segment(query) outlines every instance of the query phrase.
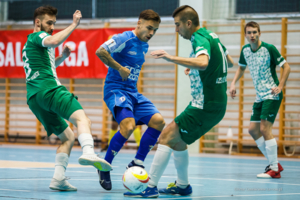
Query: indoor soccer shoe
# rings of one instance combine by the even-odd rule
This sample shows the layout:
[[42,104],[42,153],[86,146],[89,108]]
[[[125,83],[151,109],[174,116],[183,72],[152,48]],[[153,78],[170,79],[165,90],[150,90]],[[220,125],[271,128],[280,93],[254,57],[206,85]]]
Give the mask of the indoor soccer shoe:
[[179,195],[184,196],[192,194],[192,186],[191,188],[190,184],[184,189],[179,188],[181,187],[176,186],[176,182],[174,183],[170,183],[167,188],[161,189],[159,189],[159,193],[161,194],[170,195]]
[[284,170],[283,169],[282,167],[278,162],[278,171],[275,171],[270,168],[270,165],[267,166],[264,173],[259,174],[258,173],[257,178],[264,178],[268,179],[273,178],[281,178],[281,176],[280,172]]
[[77,188],[73,186],[67,181],[68,179],[69,178],[64,178],[64,179],[60,181],[54,178],[52,178],[49,188],[53,190],[66,191],[77,191]]
[[134,160],[132,160],[128,165],[126,168],[128,169],[128,168],[136,166],[143,168],[146,168],[142,165],[139,165],[134,162]]
[[110,176],[110,172],[109,171],[107,172],[97,170],[99,177],[99,182],[103,189],[107,190],[111,190],[112,189],[112,185]]
[[84,155],[80,156],[78,160],[79,164],[84,165],[91,165],[98,169],[98,170],[103,171],[111,171],[112,168],[110,164],[105,160],[99,157],[95,154],[82,154]]
[[157,198],[159,195],[157,187],[152,187],[154,188],[148,187],[142,192],[140,193],[134,193],[128,192],[124,193],[124,196],[127,197],[144,198]]

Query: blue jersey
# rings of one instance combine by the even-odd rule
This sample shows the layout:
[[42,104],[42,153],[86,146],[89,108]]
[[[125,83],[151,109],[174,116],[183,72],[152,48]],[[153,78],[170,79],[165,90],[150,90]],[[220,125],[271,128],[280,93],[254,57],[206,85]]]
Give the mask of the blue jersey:
[[131,92],[137,92],[137,87],[136,87],[138,79],[142,66],[145,61],[145,55],[148,50],[148,43],[139,40],[137,36],[131,31],[126,31],[121,34],[114,35],[111,39],[107,41],[100,46],[105,49],[111,54],[112,58],[122,66],[127,68],[131,71],[127,81],[122,81],[122,78],[117,70],[109,67],[108,72],[106,77],[104,91],[105,93],[112,90],[120,89],[125,90]]

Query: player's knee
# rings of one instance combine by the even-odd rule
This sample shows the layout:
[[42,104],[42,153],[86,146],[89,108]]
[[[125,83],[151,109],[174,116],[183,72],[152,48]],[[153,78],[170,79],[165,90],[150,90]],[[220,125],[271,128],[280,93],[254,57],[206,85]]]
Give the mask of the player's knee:
[[88,126],[91,127],[91,121],[88,117],[84,116],[81,117],[76,119],[76,126],[78,127],[79,124],[83,124]]
[[159,114],[160,115],[155,115],[151,120],[149,124],[150,127],[161,130],[164,128],[165,124],[165,122],[162,116]]
[[125,135],[129,137],[134,130],[135,130],[136,126],[134,122],[130,121],[122,121],[120,125],[120,130],[123,136]]

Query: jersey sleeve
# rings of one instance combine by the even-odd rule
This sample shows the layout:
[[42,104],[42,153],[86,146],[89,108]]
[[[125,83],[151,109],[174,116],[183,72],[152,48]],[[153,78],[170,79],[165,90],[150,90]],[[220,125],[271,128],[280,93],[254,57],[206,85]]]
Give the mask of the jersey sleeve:
[[238,65],[242,67],[246,67],[247,65],[244,55],[243,50],[245,49],[243,48],[241,52]]
[[211,49],[209,41],[204,37],[198,35],[194,38],[194,42],[192,44],[193,49],[195,56],[196,57],[197,57],[202,54],[208,55],[208,56],[210,60],[211,54]]
[[33,43],[38,46],[43,47],[44,47],[44,42],[45,38],[46,38],[51,35],[49,35],[49,34],[44,31],[41,31],[37,33],[32,39]]
[[126,33],[121,33],[123,34],[119,34],[115,35],[110,39],[102,44],[101,47],[103,47],[107,52],[111,54],[112,53],[120,52],[125,48],[126,44],[126,41],[131,38],[129,38]]
[[269,49],[268,49],[270,54],[271,60],[272,62],[276,64],[276,66],[282,67],[286,61],[282,56],[274,45],[270,45]]

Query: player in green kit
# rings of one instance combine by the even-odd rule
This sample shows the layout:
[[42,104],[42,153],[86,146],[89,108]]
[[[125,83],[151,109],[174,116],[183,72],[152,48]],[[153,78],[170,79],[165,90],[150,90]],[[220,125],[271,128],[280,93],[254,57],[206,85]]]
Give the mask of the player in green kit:
[[[198,14],[192,7],[185,5],[178,8],[173,12],[173,16],[177,32],[185,39],[190,40],[193,48],[190,58],[184,58],[170,55],[163,50],[158,50],[150,53],[156,58],[161,58],[166,60],[186,67],[185,74],[189,75],[191,83],[191,94],[193,99],[183,112],[170,124],[163,130],[159,139],[159,144],[150,169],[150,177],[149,184],[146,190],[139,194],[125,193],[124,195],[130,197],[145,197],[143,198],[157,197],[161,194],[183,195],[190,195],[192,192],[192,188],[189,183],[188,178],[188,169],[189,157],[187,145],[191,144],[201,137],[222,120],[225,114],[227,102],[227,68],[233,66],[233,61],[215,33],[200,27]],[[163,173],[169,161],[172,151],[174,154],[174,160],[177,173],[177,180],[173,183],[169,184],[167,188],[158,190],[157,187],[159,180]]]
[[[286,82],[290,72],[290,68],[288,64],[278,51],[275,46],[264,42],[259,39],[260,35],[260,27],[258,23],[252,21],[247,23],[244,29],[246,37],[249,43],[242,48],[239,63],[239,67],[231,84],[230,89],[230,94],[233,99],[236,95],[236,91],[235,84],[244,73],[246,66],[248,66],[251,74],[256,92],[256,99],[254,103],[250,121],[249,132],[257,144],[258,147],[263,154],[267,159],[269,163],[265,170],[265,172],[257,175],[258,178],[281,178],[280,172],[283,171],[283,167],[278,163],[277,156],[277,149],[278,147],[275,139],[272,134],[272,127],[281,103],[282,97],[282,90]],[[276,66],[283,68],[283,73],[280,81],[278,80],[276,72]]]
[[102,171],[111,171],[111,165],[104,160],[98,157],[94,152],[94,142],[91,133],[91,123],[75,96],[68,91],[60,82],[57,77],[56,71],[56,67],[60,65],[70,54],[71,50],[68,46],[65,46],[61,55],[55,58],[54,48],[63,43],[79,24],[82,16],[78,9],[73,16],[73,23],[65,29],[52,36],[56,19],[57,9],[51,6],[43,6],[36,9],[34,13],[34,33],[27,35],[28,39],[23,48],[22,54],[26,76],[27,94],[27,103],[32,111],[45,128],[49,137],[53,133],[58,136],[62,143],[57,150],[54,175],[49,187],[54,190],[67,191],[76,191],[77,188],[68,183],[65,173],[68,163],[71,150],[75,140],[75,135],[64,119],[68,120],[76,126],[78,130],[78,140],[83,150],[83,153],[78,160],[81,165],[92,165]]

